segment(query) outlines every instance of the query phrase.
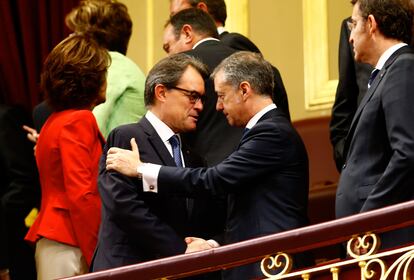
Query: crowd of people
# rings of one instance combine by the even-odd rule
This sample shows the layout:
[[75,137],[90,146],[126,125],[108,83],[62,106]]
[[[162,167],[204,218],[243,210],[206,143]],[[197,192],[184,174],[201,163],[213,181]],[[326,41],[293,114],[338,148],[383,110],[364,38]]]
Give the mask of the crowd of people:
[[[45,60],[40,84],[46,99],[34,109],[34,128],[26,126],[27,139],[22,127],[31,123],[19,112],[6,106],[0,106],[0,168],[8,173],[1,189],[0,239],[7,251],[0,253],[0,280],[37,279],[46,280],[83,274],[213,248],[308,225],[307,211],[309,186],[309,173],[307,152],[301,138],[291,123],[287,95],[279,70],[263,57],[258,47],[245,36],[225,30],[226,9],[225,0],[170,0],[170,16],[165,26],[162,47],[168,55],[156,63],[146,76],[126,54],[133,24],[126,6],[117,0],[83,0],[66,16],[65,23],[73,32],[53,49]],[[414,9],[410,0],[352,0],[352,16],[344,20],[341,27],[339,81],[331,122],[331,140],[338,170],[341,174],[336,195],[336,217],[340,218],[413,199],[411,186],[414,180],[414,127],[408,119],[414,103],[413,87],[414,51],[411,46]],[[199,279],[250,279],[262,276],[258,262],[204,275]],[[414,228],[407,228],[382,235],[382,249],[401,245],[413,241]],[[295,268],[312,265],[313,260],[308,254],[293,255]],[[40,211],[28,230],[23,224],[24,218],[34,206]],[[34,154],[28,138],[35,144]],[[16,141],[22,149],[12,148]],[[24,200],[14,198],[24,193]]]

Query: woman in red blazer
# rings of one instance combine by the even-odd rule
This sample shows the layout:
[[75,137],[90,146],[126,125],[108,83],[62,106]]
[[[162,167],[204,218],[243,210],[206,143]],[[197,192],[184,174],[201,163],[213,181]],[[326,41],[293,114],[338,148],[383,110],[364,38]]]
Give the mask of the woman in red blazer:
[[108,53],[85,35],[72,35],[55,47],[46,59],[41,78],[41,84],[46,96],[47,103],[55,110],[43,127],[36,147],[36,158],[41,183],[42,199],[39,215],[26,236],[26,240],[36,243],[36,262],[38,279],[52,279],[80,274],[87,272],[95,248],[100,220],[100,200],[97,188],[98,164],[104,141],[91,110],[96,105],[105,100],[106,82],[106,73],[110,60]]

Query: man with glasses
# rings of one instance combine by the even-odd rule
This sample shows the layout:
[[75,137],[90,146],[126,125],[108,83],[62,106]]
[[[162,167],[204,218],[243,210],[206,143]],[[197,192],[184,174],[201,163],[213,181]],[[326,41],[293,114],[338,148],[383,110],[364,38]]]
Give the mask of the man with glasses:
[[186,245],[185,236],[191,236],[198,229],[194,221],[203,222],[203,217],[198,216],[200,204],[200,200],[189,200],[181,196],[159,195],[142,192],[142,182],[136,178],[129,178],[118,173],[106,170],[106,152],[110,147],[131,148],[130,139],[135,138],[141,145],[140,155],[145,161],[170,166],[203,166],[203,160],[192,153],[180,140],[180,133],[194,130],[203,107],[202,100],[204,96],[204,79],[207,75],[207,71],[204,65],[196,59],[184,54],[178,54],[166,58],[157,63],[148,74],[145,86],[145,102],[148,112],[138,123],[121,126],[113,130],[108,137],[103,156],[101,160],[98,186],[102,200],[102,220],[92,270],[97,271],[132,264],[211,247],[204,239],[192,239],[190,244]]
[[[349,132],[344,145],[344,151],[347,151],[338,186],[336,197],[336,216],[339,218],[380,208],[405,201],[414,199],[414,126],[412,120],[414,104],[414,52],[412,48],[406,45],[411,42],[412,35],[413,13],[412,5],[410,0],[358,0],[354,6],[352,14],[350,41],[353,46],[356,61],[370,64],[375,68],[368,83],[368,89],[357,110],[350,126]],[[398,232],[391,232],[383,236],[382,241],[383,249],[413,241],[414,233],[412,229],[406,229]]]
[[[156,194],[160,196],[178,194],[204,195],[208,193],[217,195],[228,194],[228,205],[226,230],[222,244],[234,243],[307,225],[308,177],[308,162],[305,148],[300,137],[283,114],[272,101],[272,92],[274,84],[271,65],[261,55],[250,52],[237,52],[225,59],[213,72],[214,83],[218,98],[216,106],[225,116],[230,125],[243,128],[245,130],[236,150],[219,164],[209,168],[180,168],[149,164],[139,157],[136,141],[131,139],[132,151],[112,147],[106,156],[107,170],[114,170],[131,177],[131,181],[142,177],[144,190],[147,194]],[[224,271],[223,275],[225,279],[255,279],[262,276],[259,262]],[[304,258],[296,257],[294,265],[298,266],[306,264]],[[138,147],[143,146],[137,138]]]
[[[195,8],[191,8],[180,11],[172,16],[167,23],[164,31],[163,44],[163,48],[169,55],[175,53],[184,52],[197,58],[208,66],[210,73],[225,58],[237,51],[223,44],[218,39],[217,29],[213,20],[207,13],[200,9]],[[223,114],[216,111],[216,104],[217,98],[214,92],[213,83],[209,78],[206,82],[206,101],[195,131],[184,135],[184,141],[207,161],[208,166],[214,165],[221,161],[235,149],[242,134],[242,129],[229,126]]]
[[[334,158],[337,169],[340,173],[344,162],[344,158],[347,152],[343,150],[346,137],[354,115],[360,102],[367,90],[368,80],[373,67],[368,64],[354,61],[354,54],[352,45],[349,41],[350,34],[353,23],[350,17],[344,19],[341,25],[338,59],[339,57],[339,80],[336,92],[335,101],[332,110],[332,114],[330,124],[330,138],[334,153]],[[353,6],[357,0],[351,0]]]

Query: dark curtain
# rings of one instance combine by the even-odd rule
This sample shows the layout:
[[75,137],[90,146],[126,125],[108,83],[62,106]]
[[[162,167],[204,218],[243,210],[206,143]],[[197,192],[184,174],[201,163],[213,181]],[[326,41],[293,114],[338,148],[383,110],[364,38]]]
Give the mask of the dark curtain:
[[2,28],[2,35],[0,41],[0,103],[11,105],[19,105],[29,111],[42,100],[39,87],[40,75],[43,62],[47,55],[52,49],[57,44],[70,33],[64,23],[65,16],[74,7],[79,3],[79,0],[0,0],[0,25]]

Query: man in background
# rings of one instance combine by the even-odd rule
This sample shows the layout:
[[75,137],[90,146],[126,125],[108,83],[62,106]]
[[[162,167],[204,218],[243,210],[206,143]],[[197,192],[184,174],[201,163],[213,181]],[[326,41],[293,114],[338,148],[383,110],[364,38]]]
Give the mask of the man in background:
[[[361,102],[352,121],[344,146],[344,151],[347,151],[338,186],[336,197],[336,216],[339,218],[376,209],[405,201],[414,199],[414,126],[411,118],[413,110],[414,98],[413,90],[414,86],[414,50],[406,44],[411,41],[412,35],[413,13],[411,0],[359,0],[354,4],[350,26],[351,28],[350,41],[353,46],[356,61],[371,64],[375,69],[371,75],[368,85],[368,90]],[[385,233],[382,239],[383,249],[413,241],[413,228]]]
[[[373,69],[371,65],[359,62],[355,62],[354,57],[354,53],[352,45],[349,41],[350,33],[349,25],[351,21],[351,17],[343,20],[341,26],[339,48],[339,82],[337,87],[335,101],[332,110],[332,116],[330,124],[330,139],[333,147],[335,164],[340,173],[344,163],[344,158],[347,152],[343,150],[345,141],[347,135],[353,118],[358,106],[367,90],[368,82],[370,74]],[[350,4],[354,5],[357,0],[352,0]]]
[[[233,32],[228,32],[225,28],[225,24],[227,17],[227,8],[224,0],[170,0],[170,14],[172,15],[184,9],[191,8],[198,8],[208,13],[214,20],[220,40],[223,44],[237,50],[251,51],[257,53],[262,53],[259,49],[250,39],[239,33]],[[272,65],[275,84],[273,92],[273,100],[280,109],[285,113],[290,121],[290,115],[287,94],[279,70]]]

